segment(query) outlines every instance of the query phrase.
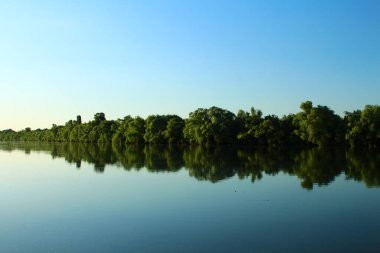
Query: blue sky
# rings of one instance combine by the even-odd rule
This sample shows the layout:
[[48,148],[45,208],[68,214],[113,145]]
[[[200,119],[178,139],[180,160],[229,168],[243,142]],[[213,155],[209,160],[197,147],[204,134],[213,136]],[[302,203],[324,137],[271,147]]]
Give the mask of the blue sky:
[[0,108],[0,129],[21,129],[25,127],[40,128],[50,127],[52,123],[62,124],[80,114],[85,122],[90,120],[96,112],[104,112],[108,119],[122,118],[126,115],[175,114],[185,117],[192,111],[200,107],[218,106],[236,112],[240,109],[248,110],[252,105],[267,114],[282,115],[299,111],[299,105],[302,101],[311,100],[316,104],[327,105],[339,114],[361,108],[366,104],[380,104],[380,1],[350,0],[339,1],[319,0],[205,1],[174,1],[168,0],[140,1],[26,1],[0,1],[0,87],[1,91]]

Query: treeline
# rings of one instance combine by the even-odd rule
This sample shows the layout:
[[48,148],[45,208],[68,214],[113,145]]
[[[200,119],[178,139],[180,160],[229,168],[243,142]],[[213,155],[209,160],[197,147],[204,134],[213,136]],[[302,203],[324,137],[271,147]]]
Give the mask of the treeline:
[[207,181],[215,183],[236,176],[241,179],[249,178],[254,183],[266,175],[276,175],[280,173],[297,176],[301,182],[301,186],[306,189],[312,189],[315,185],[322,186],[327,185],[334,181],[338,176],[343,175],[348,179],[359,181],[370,187],[380,187],[380,154],[377,150],[349,149],[332,147],[304,148],[293,148],[276,149],[221,146],[209,147],[204,146],[150,145],[139,146],[135,145],[120,146],[109,144],[59,143],[31,142],[10,142],[0,144],[0,151],[8,151],[19,150],[28,154],[34,151],[45,152],[55,158],[61,158],[78,168],[88,168],[89,163],[98,174],[118,166],[126,171],[136,171],[145,170],[151,173],[173,173],[182,169],[187,171],[190,176],[198,180]]
[[152,115],[145,118],[127,116],[123,119],[113,120],[106,120],[105,113],[96,113],[93,120],[83,124],[79,115],[76,120],[71,120],[62,126],[54,125],[49,129],[39,129],[33,130],[29,128],[17,132],[10,129],[0,132],[0,141],[35,141],[58,142],[103,143],[112,143],[117,145],[130,144],[174,144],[219,145],[273,146],[282,146],[286,145],[299,146],[306,146],[310,145],[319,146],[348,145],[353,147],[358,146],[375,148],[380,146],[380,105],[368,105],[362,110],[357,110],[353,112],[346,112],[343,118],[336,114],[328,106],[313,106],[312,102],[306,101],[300,105],[301,111],[295,114],[287,115],[281,118],[274,115],[263,116],[262,112],[253,108],[249,111],[241,110],[236,114],[224,109],[216,107],[198,109],[190,113],[188,118],[184,119],[176,115]]

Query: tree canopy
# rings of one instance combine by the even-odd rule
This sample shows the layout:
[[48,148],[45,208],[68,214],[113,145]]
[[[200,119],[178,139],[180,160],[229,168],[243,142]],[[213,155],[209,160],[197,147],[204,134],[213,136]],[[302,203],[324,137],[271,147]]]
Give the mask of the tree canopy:
[[200,108],[190,113],[188,118],[184,119],[176,115],[151,115],[146,118],[126,116],[122,119],[112,120],[107,120],[105,114],[101,112],[95,114],[93,120],[83,124],[80,114],[73,120],[69,120],[63,125],[53,124],[50,129],[39,129],[33,130],[29,127],[19,131],[8,129],[0,131],[0,141],[32,141],[55,142],[106,143],[113,143],[118,145],[131,144],[163,144],[220,145],[275,146],[293,145],[319,146],[348,145],[354,147],[366,147],[375,148],[380,146],[380,105],[368,105],[362,110],[356,110],[352,112],[346,112],[344,118],[336,114],[329,107],[320,105],[314,106],[311,101],[306,101],[300,104],[301,111],[295,114],[286,115],[281,118],[275,115],[264,115],[261,111],[252,107],[249,111],[239,110],[236,115],[228,110],[216,107]]

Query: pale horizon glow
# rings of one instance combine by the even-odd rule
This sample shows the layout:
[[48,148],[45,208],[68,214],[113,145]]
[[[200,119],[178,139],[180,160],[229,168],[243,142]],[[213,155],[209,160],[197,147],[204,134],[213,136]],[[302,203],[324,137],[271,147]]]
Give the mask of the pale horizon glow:
[[249,110],[252,106],[268,114],[281,115],[298,112],[300,103],[309,99],[316,105],[326,105],[342,116],[345,111],[361,109],[367,104],[380,104],[380,1],[375,0],[295,1],[268,0],[236,1],[146,1],[32,1],[21,0],[17,1],[1,1],[0,7],[0,87],[2,94],[0,101],[0,129],[50,128],[53,123],[63,124],[81,114],[83,121],[90,121],[96,112],[104,112],[107,119],[117,119],[128,115],[145,117],[152,114],[176,114],[185,118],[197,108],[217,106],[237,113],[238,109]]

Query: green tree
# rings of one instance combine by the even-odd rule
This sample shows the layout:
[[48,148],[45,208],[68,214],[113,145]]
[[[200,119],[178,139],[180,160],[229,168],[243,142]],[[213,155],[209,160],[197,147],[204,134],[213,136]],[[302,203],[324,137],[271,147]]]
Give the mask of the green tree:
[[346,125],[347,129],[346,134],[346,139],[352,147],[357,146],[380,147],[380,106],[376,105],[366,105],[363,111],[357,110],[351,113],[347,111],[344,118]]
[[135,144],[140,144],[144,143],[145,125],[146,123],[144,119],[140,117],[136,117],[133,119],[129,120],[126,122],[127,126],[124,132],[125,141],[126,143]]
[[151,115],[146,119],[145,130],[144,139],[146,143],[156,144],[160,144],[167,143],[168,139],[164,136],[166,135],[167,137],[167,127],[168,123],[171,119],[178,118],[178,116],[174,115]]
[[294,119],[294,123],[298,128],[294,131],[300,138],[304,142],[320,146],[324,146],[336,144],[342,144],[344,139],[344,125],[343,120],[330,109],[325,106],[321,106],[313,107],[311,101],[306,101],[300,106],[303,111],[297,114]]
[[282,122],[277,116],[273,115],[270,115],[265,117],[255,129],[254,134],[255,137],[260,145],[275,146],[277,146],[282,145],[286,143],[286,133],[284,130]]
[[164,137],[168,143],[173,144],[178,144],[183,142],[183,130],[185,125],[185,121],[181,118],[178,116],[174,116],[167,122],[167,126],[165,131],[163,132],[164,136]]
[[112,138],[112,143],[119,146],[125,144],[126,140],[125,135],[124,135],[126,130],[128,127],[128,122],[131,121],[132,121],[132,117],[128,115],[129,116],[124,117],[124,119],[120,119],[116,121],[118,122],[117,124],[118,128],[116,129],[115,133]]
[[237,122],[239,131],[237,135],[237,139],[241,144],[252,145],[258,144],[258,141],[255,134],[257,129],[263,120],[261,110],[257,110],[253,107],[252,106],[250,112],[246,112],[242,110],[239,111],[237,117]]
[[150,143],[164,143],[164,139],[163,132],[165,131],[167,122],[166,121],[163,116],[157,115],[152,115],[147,117],[145,127],[146,125],[146,130],[144,136],[144,138],[145,142]]
[[236,136],[238,128],[236,120],[236,116],[231,112],[217,107],[212,107],[208,109],[201,108],[189,114],[189,118],[185,122],[184,132],[184,136],[188,142],[195,144],[231,144],[236,142]]
[[101,122],[106,120],[105,114],[101,112],[100,113],[96,113],[94,116],[94,121],[95,125],[99,125]]

